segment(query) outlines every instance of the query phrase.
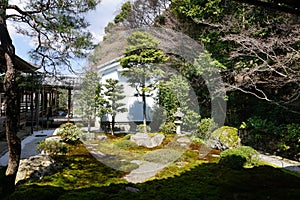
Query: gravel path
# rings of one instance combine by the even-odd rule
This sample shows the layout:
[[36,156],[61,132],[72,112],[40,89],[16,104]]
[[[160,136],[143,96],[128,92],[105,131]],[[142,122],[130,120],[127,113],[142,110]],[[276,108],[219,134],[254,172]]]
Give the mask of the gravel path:
[[282,157],[270,155],[260,154],[259,158],[265,162],[269,163],[275,167],[284,168],[288,170],[300,173],[300,162],[298,162],[282,158]]
[[[146,163],[141,165],[140,166],[140,167],[130,172],[125,178],[128,182],[135,183],[139,183],[143,182],[149,178],[155,176],[157,172],[161,171],[166,166],[164,165],[159,164],[155,163]],[[273,166],[281,168],[284,168],[288,170],[300,173],[300,162],[293,161],[286,159],[280,158],[282,157],[268,155],[260,154],[260,159],[267,163],[271,164]]]
[[[39,152],[37,152],[36,148],[40,141],[44,140],[47,137],[51,136],[54,132],[56,130],[42,130],[40,131],[36,131],[31,135],[27,137],[23,140],[22,141],[21,145],[22,145],[21,159],[26,158],[39,154]],[[8,152],[6,152],[0,159],[0,166],[6,166],[8,163]]]

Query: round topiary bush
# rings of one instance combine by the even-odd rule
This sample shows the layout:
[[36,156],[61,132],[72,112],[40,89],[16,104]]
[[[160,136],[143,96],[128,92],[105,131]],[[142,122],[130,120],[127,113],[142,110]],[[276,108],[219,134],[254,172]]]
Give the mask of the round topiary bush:
[[163,124],[162,124],[160,128],[160,131],[166,134],[171,134],[176,132],[176,127],[175,123],[171,122],[167,122]]
[[[137,125],[136,130],[136,132],[139,132],[144,133],[145,129],[145,125],[143,124],[139,124],[141,125]],[[151,132],[151,127],[150,126],[146,126],[146,130],[147,132]]]
[[258,164],[259,160],[258,156],[259,154],[256,150],[248,146],[242,146],[235,149],[228,149],[224,151],[220,154],[220,159],[219,164],[223,165],[230,167],[234,169],[239,169],[243,167],[245,165],[250,166],[254,166]]
[[75,144],[80,142],[80,138],[79,136],[81,133],[77,126],[71,123],[64,123],[66,124],[62,124],[59,128],[57,135],[61,136],[63,142],[70,144]]
[[213,131],[218,127],[216,123],[215,123],[213,119],[209,118],[203,118],[205,119],[201,119],[201,120],[198,124],[198,131],[193,135],[202,139],[204,139],[208,138]]
[[68,150],[68,148],[65,143],[64,143],[57,141],[49,140],[45,140],[41,142],[40,142],[37,147],[37,150],[42,152],[42,151],[46,154],[52,156],[60,155],[64,155],[67,154]]
[[222,159],[219,160],[219,164],[222,166],[231,167],[229,168],[236,169],[242,169],[246,162],[246,158],[242,156],[233,154],[232,155],[228,155],[220,158]]

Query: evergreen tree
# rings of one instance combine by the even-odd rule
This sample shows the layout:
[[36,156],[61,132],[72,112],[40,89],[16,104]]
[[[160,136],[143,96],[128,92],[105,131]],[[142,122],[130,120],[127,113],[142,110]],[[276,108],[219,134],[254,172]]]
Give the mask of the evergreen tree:
[[104,84],[100,83],[99,83],[96,90],[95,100],[96,110],[96,116],[99,117],[100,121],[99,122],[99,127],[100,131],[102,127],[102,121],[104,116],[108,113],[109,101],[106,99],[105,94],[105,89]]
[[136,88],[137,96],[142,96],[143,106],[143,124],[145,128],[143,132],[146,132],[146,124],[147,120],[146,115],[146,96],[150,96],[152,91],[156,89],[159,78],[163,76],[163,71],[158,64],[164,62],[168,59],[161,50],[157,49],[159,43],[149,34],[145,32],[139,31],[134,31],[131,35],[127,40],[126,52],[123,58],[120,59],[121,66],[127,69],[124,73],[132,87]]
[[111,125],[111,134],[114,135],[115,127],[115,119],[117,114],[119,113],[126,112],[127,110],[124,106],[125,104],[120,102],[121,100],[125,98],[126,95],[122,94],[124,93],[124,89],[123,85],[120,85],[118,80],[111,79],[107,79],[105,84],[104,85],[106,89],[105,93],[104,93],[109,103],[108,104],[108,108],[107,110],[109,114],[110,114],[112,118]]
[[83,78],[83,80],[81,86],[80,94],[79,99],[79,103],[82,110],[82,115],[83,117],[88,119],[88,130],[90,133],[91,127],[91,123],[93,118],[95,114],[96,103],[95,99],[97,88],[98,88],[99,78],[97,73],[90,71],[88,71]]

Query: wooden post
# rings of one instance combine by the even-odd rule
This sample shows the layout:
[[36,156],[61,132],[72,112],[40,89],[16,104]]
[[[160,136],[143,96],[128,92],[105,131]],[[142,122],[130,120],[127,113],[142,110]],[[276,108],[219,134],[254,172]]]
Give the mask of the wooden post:
[[31,123],[31,134],[33,134],[33,126],[34,126],[33,124],[34,116],[34,112],[33,108],[34,110],[33,102],[34,86],[34,79],[33,81],[34,77],[34,73],[31,73],[31,81],[32,79],[31,87],[30,102],[30,107]]
[[69,87],[68,90],[68,122],[70,122],[71,108],[71,87]]

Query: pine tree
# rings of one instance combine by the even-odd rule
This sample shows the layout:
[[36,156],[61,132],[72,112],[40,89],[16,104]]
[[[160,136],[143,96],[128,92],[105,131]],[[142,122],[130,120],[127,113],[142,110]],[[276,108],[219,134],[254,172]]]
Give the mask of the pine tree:
[[91,128],[91,123],[92,119],[95,114],[96,103],[95,99],[96,91],[98,86],[99,80],[97,73],[90,71],[85,74],[85,75],[82,82],[81,87],[79,99],[80,106],[82,110],[83,117],[87,118],[88,120],[88,132],[90,132]]
[[117,114],[120,113],[128,111],[126,110],[128,109],[124,108],[125,104],[121,102],[119,102],[127,96],[123,94],[124,92],[124,86],[119,84],[119,81],[114,79],[107,79],[105,84],[104,85],[106,89],[105,94],[107,98],[109,103],[107,112],[111,115],[112,119],[111,124],[111,134],[114,135],[115,127],[115,119]]
[[136,88],[137,96],[142,96],[143,106],[143,119],[144,131],[146,134],[146,124],[147,120],[146,113],[146,96],[150,95],[152,91],[156,89],[158,80],[160,78],[163,76],[163,71],[157,64],[165,62],[167,58],[162,51],[158,49],[159,42],[154,39],[151,35],[145,32],[139,31],[134,31],[131,35],[127,40],[126,52],[123,58],[120,60],[121,66],[128,69],[124,73],[132,87]]
[[96,110],[96,116],[99,117],[100,121],[99,122],[99,130],[101,130],[102,126],[102,122],[103,118],[108,112],[109,102],[105,97],[105,89],[104,84],[100,83],[99,83],[96,90],[95,100]]

